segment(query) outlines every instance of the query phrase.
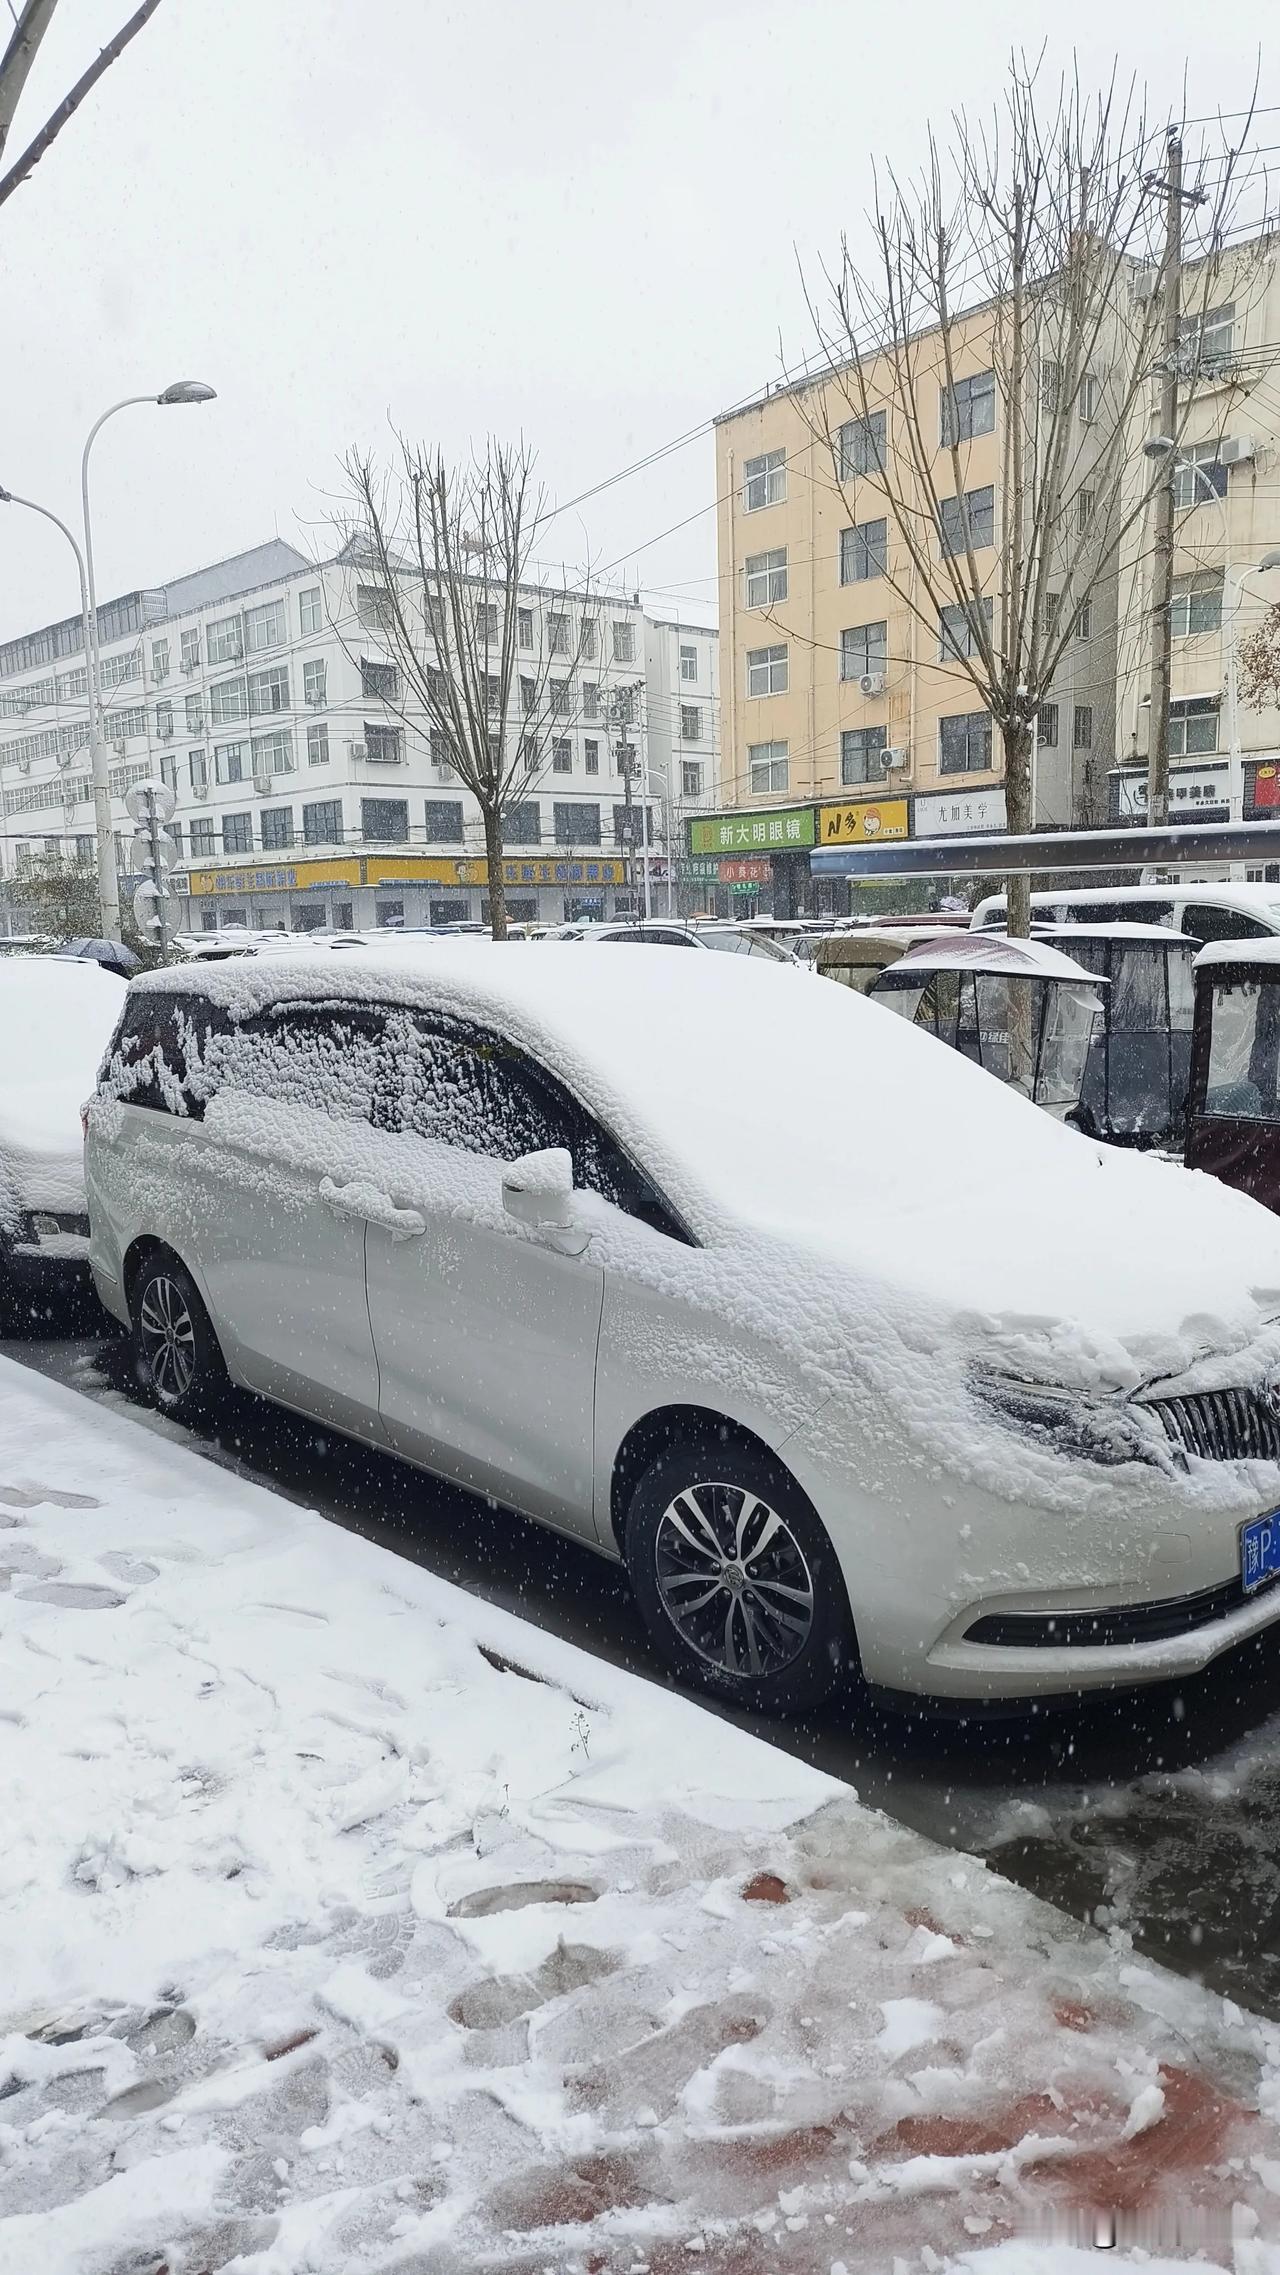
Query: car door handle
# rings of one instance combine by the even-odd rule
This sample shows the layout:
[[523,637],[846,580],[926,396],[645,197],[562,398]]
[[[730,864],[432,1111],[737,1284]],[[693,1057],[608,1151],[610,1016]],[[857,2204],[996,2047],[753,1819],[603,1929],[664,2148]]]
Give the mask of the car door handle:
[[426,1228],[425,1218],[417,1210],[398,1206],[391,1196],[363,1180],[352,1181],[340,1186],[326,1176],[319,1186],[320,1198],[335,1216],[369,1224],[388,1232],[395,1241],[423,1235]]

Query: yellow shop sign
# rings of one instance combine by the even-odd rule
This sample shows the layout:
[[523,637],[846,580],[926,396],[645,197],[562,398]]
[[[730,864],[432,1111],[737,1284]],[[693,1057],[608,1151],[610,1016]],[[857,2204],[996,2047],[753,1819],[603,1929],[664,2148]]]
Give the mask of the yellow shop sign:
[[909,834],[909,807],[905,797],[885,800],[862,800],[822,806],[819,812],[819,844],[825,846],[907,838]]

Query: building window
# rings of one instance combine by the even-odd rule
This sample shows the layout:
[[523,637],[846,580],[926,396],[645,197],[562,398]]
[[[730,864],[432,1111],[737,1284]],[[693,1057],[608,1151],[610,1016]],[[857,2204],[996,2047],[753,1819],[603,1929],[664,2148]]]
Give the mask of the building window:
[[601,841],[600,809],[598,804],[555,801],[553,805],[553,824],[555,843],[562,845],[599,845]]
[[190,852],[193,860],[212,857],[215,851],[215,832],[214,823],[211,817],[201,817],[193,820],[190,826]]
[[[746,557],[745,565],[746,607],[757,608],[788,599],[787,551],[784,547]],[[681,679],[696,679],[696,649],[681,647]]]
[[249,712],[251,716],[287,711],[290,707],[289,675],[287,666],[281,665],[249,675],[247,683]]
[[842,630],[840,637],[840,676],[842,681],[860,680],[864,675],[874,674],[883,676],[887,668],[887,622],[882,621]]
[[[679,652],[680,677],[682,682],[696,683],[698,675],[698,660],[696,646],[681,644]],[[782,568],[783,575],[783,587],[781,593],[773,597],[786,598],[785,574],[786,570],[786,555],[784,550],[780,556],[755,556],[755,562],[771,559]],[[753,562],[751,557],[747,562],[748,590],[750,586]]]
[[303,836],[305,844],[341,843],[343,838],[342,806],[340,800],[327,800],[307,803],[303,806]]
[[885,461],[886,413],[882,410],[872,413],[867,417],[848,420],[840,425],[838,441],[838,464],[840,480],[849,479],[882,471]]
[[202,732],[204,722],[203,706],[199,696],[188,695],[185,700],[185,720],[187,734]]
[[535,799],[522,802],[510,808],[503,820],[502,827],[503,843],[508,844],[537,844],[541,842],[540,803]]
[[[210,689],[210,714],[214,725],[243,721],[248,715],[246,684],[243,678],[216,683]],[[188,707],[194,699],[188,698]]]
[[580,655],[581,661],[593,662],[597,659],[598,645],[597,620],[593,618],[584,618],[583,622]]
[[750,790],[754,796],[786,791],[789,787],[789,750],[786,741],[774,741],[750,746],[748,752]]
[[378,928],[400,929],[404,925],[404,901],[400,898],[393,899],[378,899],[375,904],[376,924]]
[[[969,541],[975,551],[992,546],[994,541],[994,489],[989,486],[939,501],[940,540],[943,555],[948,557],[965,554]],[[968,541],[965,526],[966,508],[968,521]]]
[[[979,632],[976,603],[968,602],[943,607],[939,623],[939,661],[946,662],[971,657],[979,653]],[[982,620],[990,637],[993,618],[993,599],[988,597],[981,601]]]
[[1171,630],[1174,637],[1220,632],[1221,627],[1223,590],[1223,573],[1219,571],[1176,579],[1171,606]]
[[254,776],[285,774],[295,770],[292,731],[286,729],[251,738],[252,770]]
[[1074,629],[1074,638],[1086,642],[1091,636],[1092,609],[1090,601],[1086,600],[1081,605],[1077,614]]
[[1096,492],[1090,488],[1081,488],[1077,495],[1077,534],[1083,537],[1089,534],[1093,519],[1096,501]]
[[631,621],[614,621],[612,625],[612,649],[614,663],[632,663],[635,658],[635,627]]
[[243,647],[241,620],[237,614],[209,622],[206,628],[206,655],[209,665],[242,661]]
[[151,650],[153,680],[157,683],[162,683],[168,678],[170,666],[169,655],[169,643],[166,637],[152,641]]
[[1168,749],[1171,758],[1216,752],[1219,746],[1219,699],[1215,697],[1175,700],[1170,706]]
[[284,600],[277,600],[247,608],[244,613],[245,646],[249,654],[261,653],[284,642],[286,635]]
[[616,724],[628,725],[632,723],[633,713],[632,690],[628,687],[610,691],[611,715]]
[[1231,303],[1180,318],[1179,324],[1180,364],[1187,375],[1211,375],[1230,366],[1234,359],[1235,304]]
[[391,599],[381,588],[364,585],[356,585],[356,610],[358,623],[362,628],[387,631],[395,620]]
[[1073,749],[1078,750],[1087,750],[1092,747],[1093,725],[1093,713],[1092,706],[1084,705],[1076,705],[1073,712]]
[[992,432],[995,424],[995,375],[992,369],[954,381],[941,394],[941,445],[947,448]]
[[[75,839],[75,858],[79,863],[92,863],[96,857],[96,837],[92,834],[78,834]],[[180,847],[180,829],[171,823],[167,825],[170,835]]]
[[135,651],[124,655],[103,658],[101,669],[101,677],[104,688],[112,689],[139,678],[139,657]]
[[699,705],[681,704],[680,709],[680,723],[681,739],[697,741],[702,738],[702,711]]
[[596,683],[583,681],[582,686],[582,717],[585,722],[594,722],[600,717],[599,688]]
[[587,739],[584,743],[584,764],[585,772],[589,775],[598,774],[600,769],[600,747],[598,739]]
[[568,718],[570,714],[570,682],[566,679],[553,679],[548,681],[550,715],[554,718]]
[[786,692],[788,687],[788,649],[785,643],[747,652],[748,671],[747,692],[749,697],[760,697]]
[[487,648],[497,644],[499,637],[499,614],[497,602],[481,602],[476,605],[475,614],[476,635],[478,643]]
[[322,628],[322,596],[320,587],[311,587],[299,592],[299,609],[300,631],[305,636],[318,633]]
[[1059,705],[1055,702],[1043,704],[1039,709],[1037,723],[1037,738],[1039,746],[1044,749],[1053,749],[1057,747],[1059,735]]
[[746,459],[744,466],[743,505],[745,511],[751,512],[785,500],[787,494],[786,451],[779,449]]
[[1096,376],[1086,372],[1081,378],[1077,402],[1081,422],[1092,423],[1098,415],[1099,393],[1099,382]]
[[702,796],[703,769],[700,762],[682,761],[682,796],[687,800],[698,799]]
[[1173,483],[1175,508],[1183,510],[1205,503],[1212,497],[1225,498],[1228,493],[1228,469],[1220,461],[1221,437],[1217,440],[1190,445],[1180,451],[1174,470]]
[[887,520],[879,519],[843,529],[840,535],[840,582],[846,584],[884,576],[887,569]]
[[166,700],[156,704],[156,729],[158,737],[163,740],[172,740],[174,729],[173,702]]
[[215,746],[215,778],[220,785],[236,784],[249,779],[248,753],[245,744],[236,743],[228,745]]
[[637,804],[613,804],[612,813],[614,842],[621,846],[645,844],[645,810]]
[[198,628],[192,628],[180,632],[180,659],[182,670],[189,672],[197,670],[200,664],[200,636]]
[[407,801],[399,800],[366,798],[361,800],[361,817],[362,835],[367,842],[384,843],[407,843],[409,838],[409,811]]
[[228,854],[247,853],[253,851],[252,818],[249,812],[225,814],[222,819],[222,837],[223,851]]
[[464,842],[463,805],[461,800],[429,799],[425,803],[425,830],[427,844],[460,844]]
[[518,644],[521,650],[531,651],[533,647],[534,622],[532,609],[527,607],[519,607],[517,613]]
[[160,759],[160,778],[176,799],[178,794],[178,774],[176,757],[171,754],[163,754]]
[[989,770],[991,765],[992,736],[990,715],[984,711],[941,718],[939,723],[940,733],[939,772],[949,774]]
[[303,664],[303,686],[304,700],[310,705],[319,707],[325,705],[327,698],[327,667],[324,660],[311,660]]
[[397,702],[400,696],[400,673],[394,664],[369,660],[362,657],[360,661],[361,685],[362,697]]
[[261,814],[261,843],[263,851],[276,851],[291,848],[294,842],[293,815],[292,807],[264,808]]
[[853,786],[883,780],[885,771],[883,761],[886,744],[885,729],[881,727],[846,729],[841,733],[841,778],[843,786]]
[[399,726],[391,726],[365,721],[363,725],[363,737],[366,759],[372,763],[389,764],[399,764],[402,759],[402,731]]
[[330,759],[329,737],[326,723],[308,725],[306,732],[307,760],[310,766],[327,765]]
[[572,769],[572,746],[569,738],[555,738],[552,744],[552,761],[553,771],[557,773],[569,773]]
[[551,613],[548,617],[549,651],[552,656],[561,657],[567,656],[570,651],[570,620],[566,615],[559,613]]
[[206,752],[202,749],[192,749],[188,755],[188,762],[192,792],[201,793],[207,790],[208,780]]

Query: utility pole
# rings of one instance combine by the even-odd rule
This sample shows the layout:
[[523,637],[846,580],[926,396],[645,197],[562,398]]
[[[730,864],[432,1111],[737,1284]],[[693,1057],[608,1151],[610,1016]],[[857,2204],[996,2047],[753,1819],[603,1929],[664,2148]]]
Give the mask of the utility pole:
[[[1179,415],[1182,247],[1183,147],[1177,131],[1169,133],[1163,184],[1158,176],[1146,177],[1146,188],[1163,187],[1165,200],[1165,239],[1161,270],[1162,309],[1161,390],[1157,432],[1169,442],[1165,475],[1155,493],[1151,598],[1152,660],[1148,741],[1148,820],[1153,828],[1166,825],[1168,814],[1174,495]],[[1191,202],[1199,202],[1204,193],[1192,193]]]

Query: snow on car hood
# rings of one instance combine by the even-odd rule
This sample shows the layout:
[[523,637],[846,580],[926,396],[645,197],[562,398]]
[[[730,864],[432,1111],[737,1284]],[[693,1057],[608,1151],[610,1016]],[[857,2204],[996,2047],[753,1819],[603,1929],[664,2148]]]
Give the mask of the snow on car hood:
[[[246,1015],[282,998],[372,999],[448,1009],[495,1025],[553,1066],[657,1178],[699,1238],[712,1245],[744,1240],[756,1256],[784,1249],[825,1268],[817,1276],[903,1313],[927,1341],[955,1336],[1028,1374],[1124,1389],[1252,1344],[1265,1321],[1280,1314],[1280,1223],[1253,1201],[1196,1172],[1085,1140],[883,1006],[785,967],[649,946],[606,959],[582,956],[574,945],[470,940],[389,943],[342,959],[239,960],[180,973],[175,983]],[[768,1297],[782,1327],[813,1300],[813,1287],[794,1292],[780,1269]],[[160,972],[133,983],[144,990],[176,984]]]

